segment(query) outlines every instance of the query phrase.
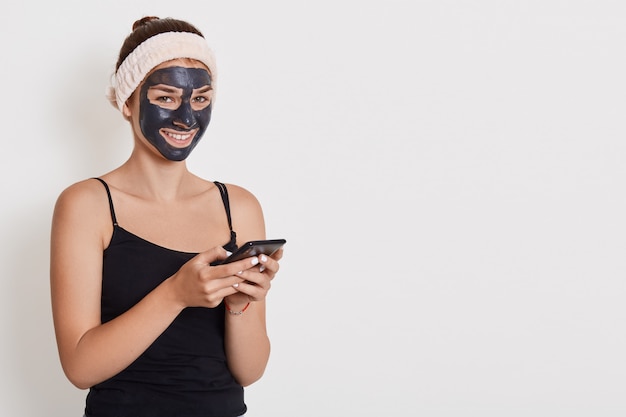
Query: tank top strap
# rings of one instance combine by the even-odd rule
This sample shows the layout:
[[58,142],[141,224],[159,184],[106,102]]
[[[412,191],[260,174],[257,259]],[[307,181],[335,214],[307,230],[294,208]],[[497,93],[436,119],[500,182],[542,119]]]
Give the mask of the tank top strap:
[[233,251],[237,249],[236,240],[236,233],[233,229],[232,224],[232,220],[230,210],[230,206],[228,193],[226,185],[218,181],[214,181],[214,183],[218,188],[220,192],[221,196],[225,209],[229,228],[230,232],[230,242],[226,245],[224,247],[226,250]]
[[114,226],[117,226],[117,222],[110,190],[108,185],[105,181],[100,178],[94,177],[93,179],[100,181],[103,185],[106,191],[108,198],[112,221]]

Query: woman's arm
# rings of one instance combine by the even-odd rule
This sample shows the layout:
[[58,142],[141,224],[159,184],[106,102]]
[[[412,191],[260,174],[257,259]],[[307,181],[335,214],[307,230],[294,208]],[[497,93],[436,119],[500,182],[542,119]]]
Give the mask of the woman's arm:
[[[269,358],[270,350],[270,343],[266,328],[266,315],[265,298],[270,288],[270,283],[278,269],[278,260],[282,255],[282,249],[272,258],[259,256],[259,265],[243,271],[239,276],[246,281],[237,284],[237,293],[227,297],[225,301],[232,312],[237,313],[245,309],[244,313],[238,314],[226,313],[226,322],[225,343],[228,365],[234,376],[241,385],[246,386],[255,382],[263,375]],[[229,184],[228,188],[231,204],[234,227],[238,235],[238,245],[247,241],[265,239],[265,226],[262,210],[256,198],[244,189]]]

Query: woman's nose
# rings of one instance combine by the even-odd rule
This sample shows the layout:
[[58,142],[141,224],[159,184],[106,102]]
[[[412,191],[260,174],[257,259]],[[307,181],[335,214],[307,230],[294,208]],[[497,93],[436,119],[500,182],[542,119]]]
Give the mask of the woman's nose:
[[175,126],[182,127],[189,129],[195,127],[196,123],[196,120],[194,116],[193,111],[189,102],[183,101],[177,110],[175,111],[174,116],[173,123]]

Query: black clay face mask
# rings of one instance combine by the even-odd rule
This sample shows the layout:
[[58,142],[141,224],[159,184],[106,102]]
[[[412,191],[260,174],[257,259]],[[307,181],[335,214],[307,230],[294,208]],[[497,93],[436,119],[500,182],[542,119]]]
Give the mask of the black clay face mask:
[[210,121],[212,104],[211,78],[207,70],[200,68],[174,67],[167,67],[155,71],[147,77],[140,91],[140,118],[139,122],[142,133],[151,144],[168,160],[179,161],[186,159],[202,137]]

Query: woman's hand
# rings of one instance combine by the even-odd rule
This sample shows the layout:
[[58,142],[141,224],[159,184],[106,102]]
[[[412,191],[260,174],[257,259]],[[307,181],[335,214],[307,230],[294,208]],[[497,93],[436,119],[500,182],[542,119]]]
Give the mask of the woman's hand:
[[[216,247],[197,255],[186,263],[170,278],[173,289],[174,296],[182,308],[189,307],[202,307],[215,308],[221,303],[223,299],[238,292],[237,285],[242,285],[246,279],[254,280],[267,288],[264,293],[269,289],[269,268],[273,268],[271,274],[272,278],[278,265],[274,260],[266,262],[272,265],[264,267],[268,273],[259,273],[260,266],[255,267],[259,262],[258,257],[253,257],[223,265],[211,266],[212,262],[225,259],[229,253],[221,247]],[[249,277],[250,270],[255,270],[257,276]]]
[[[243,280],[232,285],[236,292],[234,294],[227,296],[227,301],[230,308],[234,311],[240,311],[245,307],[247,303],[251,302],[264,300],[271,286],[271,281],[275,276],[279,269],[279,261],[282,257],[283,253],[283,249],[281,249],[271,256],[262,255],[258,256],[258,265],[245,270],[238,271],[236,275]],[[249,258],[253,264],[255,258]]]

